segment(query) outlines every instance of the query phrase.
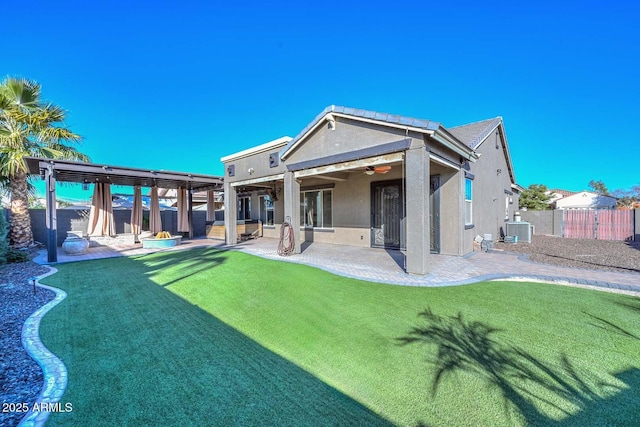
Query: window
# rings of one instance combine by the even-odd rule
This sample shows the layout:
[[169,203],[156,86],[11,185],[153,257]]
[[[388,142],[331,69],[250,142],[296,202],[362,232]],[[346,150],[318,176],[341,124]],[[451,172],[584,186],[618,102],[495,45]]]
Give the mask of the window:
[[247,220],[251,219],[251,202],[250,197],[240,197],[238,199],[237,220]]
[[274,200],[268,195],[260,196],[260,219],[264,225],[274,225]]
[[509,220],[509,206],[510,202],[509,201],[511,197],[510,195],[506,194],[505,197],[505,220]]
[[308,227],[331,228],[333,226],[332,219],[332,190],[319,190],[317,191],[309,191],[301,192],[300,217],[300,222],[301,226]]
[[473,223],[472,218],[472,180],[468,178],[465,178],[465,225],[469,225]]

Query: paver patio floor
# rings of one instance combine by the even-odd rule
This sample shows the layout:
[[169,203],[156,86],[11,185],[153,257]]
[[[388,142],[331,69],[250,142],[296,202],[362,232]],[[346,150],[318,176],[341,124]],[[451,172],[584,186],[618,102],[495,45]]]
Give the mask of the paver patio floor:
[[[406,274],[404,268],[404,254],[400,251],[317,243],[304,243],[302,253],[284,257],[277,254],[278,239],[260,238],[232,245],[226,245],[219,241],[207,239],[184,240],[180,246],[171,250],[178,250],[206,246],[235,250],[266,258],[310,265],[344,276],[371,281],[410,286],[448,286],[466,284],[485,280],[500,279],[517,279],[540,280],[565,284],[584,285],[636,293],[640,293],[640,274],[581,269],[548,265],[534,262],[516,254],[500,252],[476,252],[464,257],[441,255],[431,255],[430,260],[431,266],[430,273],[424,276]],[[90,248],[86,255],[74,256],[66,255],[60,249],[58,256],[58,263],[122,256],[130,256],[146,254],[157,250],[144,249],[139,245],[112,247],[105,246]],[[46,264],[46,253],[44,250],[34,261],[42,264]]]

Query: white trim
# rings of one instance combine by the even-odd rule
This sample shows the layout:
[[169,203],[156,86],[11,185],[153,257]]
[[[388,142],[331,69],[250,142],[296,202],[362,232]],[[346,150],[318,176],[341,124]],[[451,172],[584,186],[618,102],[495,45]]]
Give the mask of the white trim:
[[479,154],[472,150],[468,147],[460,144],[460,143],[455,137],[449,136],[442,132],[435,132],[430,136],[435,140],[456,153],[472,162],[475,162],[479,158]]
[[298,171],[294,172],[294,177],[299,178],[347,170],[363,167],[380,165],[402,160],[404,157],[404,152],[402,152],[362,159],[319,167]]
[[341,117],[353,120],[365,122],[373,124],[405,130],[415,132],[428,134],[430,135],[434,133],[434,130],[425,129],[423,128],[415,127],[383,121],[365,118],[357,116],[353,116],[345,114],[333,112],[332,114],[335,116]]
[[512,183],[511,186],[511,188],[520,192],[524,191],[524,187],[521,186],[515,183]]
[[449,160],[445,159],[441,157],[436,154],[430,152],[429,155],[430,160],[432,160],[436,163],[438,163],[444,166],[450,167],[454,169],[459,170],[461,169],[461,166]]
[[331,111],[327,113],[311,128],[303,135],[290,147],[286,151],[281,153],[281,159],[286,159],[291,152],[297,147],[319,126],[324,123],[328,116],[339,117],[351,120],[369,123],[387,127],[395,128],[404,130],[426,134],[431,136],[436,131],[427,129],[392,123],[384,121],[370,119]]
[[483,139],[476,144],[474,150],[475,150],[487,140],[489,136],[491,136],[496,129],[502,124],[502,119],[500,116],[500,121],[487,133]]
[[284,179],[284,175],[283,173],[281,174],[273,175],[265,177],[258,178],[247,180],[230,183],[232,187],[244,186],[253,184],[266,182],[271,181],[280,180]]
[[277,139],[245,150],[229,155],[225,156],[220,159],[222,163],[230,161],[235,160],[253,155],[276,148],[280,148],[280,146],[284,146],[292,140],[292,138],[288,136],[284,136]]

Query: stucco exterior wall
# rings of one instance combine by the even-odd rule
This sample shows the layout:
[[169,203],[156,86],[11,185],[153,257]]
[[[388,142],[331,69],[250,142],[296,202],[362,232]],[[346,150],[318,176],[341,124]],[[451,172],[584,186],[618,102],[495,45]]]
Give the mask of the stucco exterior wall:
[[[402,178],[402,169],[401,164],[393,167],[387,174],[375,174],[370,176],[359,170],[347,172],[347,180],[333,183],[332,194],[332,202],[333,230],[307,230],[302,235],[306,241],[314,241],[326,243],[342,244],[365,247],[371,246],[371,183],[383,181],[396,180]],[[328,181],[315,178],[301,180],[301,189],[322,185],[327,185]]]
[[463,224],[462,223],[463,219],[460,213],[460,199],[462,189],[460,185],[460,177],[461,172],[445,166],[432,162],[430,167],[432,176],[440,176],[440,215],[439,219],[440,225],[440,253],[450,255],[462,255],[460,245]]
[[[502,233],[506,232],[505,222],[513,220],[513,216],[518,207],[518,196],[511,188],[511,180],[504,151],[504,142],[499,132],[494,132],[475,150],[482,156],[474,163],[469,162],[469,172],[474,175],[473,184],[473,227],[464,231],[464,247],[466,252],[473,251],[473,240],[476,235],[492,234],[494,240],[498,239]],[[512,202],[508,206],[508,213],[505,205],[507,197],[511,197]]]
[[[281,160],[277,167],[270,167],[269,155],[279,153],[286,144],[280,144],[265,151],[250,155],[225,161],[224,178],[225,182],[233,183],[248,180],[284,173],[287,168]],[[234,176],[229,176],[228,165],[233,165],[235,172]]]
[[[290,164],[336,155],[367,148],[377,145],[398,141],[407,138],[407,133],[403,130],[336,117],[335,130],[330,130],[326,122],[321,125],[307,137],[305,141],[287,156],[286,162]],[[414,133],[409,133],[409,137],[422,140],[422,136]]]

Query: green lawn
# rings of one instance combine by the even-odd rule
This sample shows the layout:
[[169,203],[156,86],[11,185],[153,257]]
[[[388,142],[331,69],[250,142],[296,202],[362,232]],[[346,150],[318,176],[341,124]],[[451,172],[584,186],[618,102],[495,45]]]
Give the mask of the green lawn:
[[490,282],[449,288],[414,288],[369,283],[340,277],[306,266],[266,260],[236,252],[202,249],[60,265],[58,273],[44,281],[68,291],[68,298],[43,318],[41,329],[42,341],[67,364],[70,384],[62,402],[72,402],[74,412],[52,415],[51,424],[88,425],[100,421],[107,425],[384,425],[475,426],[522,425],[569,426],[640,425],[640,298],[547,284],[508,282]]

